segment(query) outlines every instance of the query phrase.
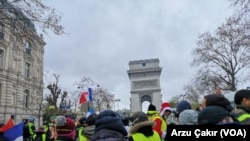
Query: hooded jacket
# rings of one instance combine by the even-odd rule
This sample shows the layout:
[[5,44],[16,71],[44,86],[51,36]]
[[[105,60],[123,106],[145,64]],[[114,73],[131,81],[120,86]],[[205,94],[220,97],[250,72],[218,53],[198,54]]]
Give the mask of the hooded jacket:
[[[157,141],[161,141],[161,139],[158,133],[152,129],[152,127],[154,124],[154,122],[150,120],[149,121],[145,121],[137,123],[131,127],[129,131],[131,135],[129,138],[129,141],[140,141],[135,139],[142,138],[139,140],[150,141],[152,140]],[[139,133],[141,134],[138,134]],[[139,137],[136,137],[137,136]]]
[[245,106],[239,105],[237,105],[235,110],[234,108],[232,111],[232,112],[235,116],[235,119],[241,124],[246,125],[250,125],[250,108]]

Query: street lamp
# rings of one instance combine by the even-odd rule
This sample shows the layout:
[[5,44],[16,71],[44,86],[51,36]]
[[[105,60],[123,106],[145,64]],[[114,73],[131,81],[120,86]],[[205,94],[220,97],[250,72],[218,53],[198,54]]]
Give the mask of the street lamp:
[[118,97],[116,100],[115,98],[115,102],[117,102],[117,109],[118,111],[119,109],[119,103],[118,102],[121,101]]

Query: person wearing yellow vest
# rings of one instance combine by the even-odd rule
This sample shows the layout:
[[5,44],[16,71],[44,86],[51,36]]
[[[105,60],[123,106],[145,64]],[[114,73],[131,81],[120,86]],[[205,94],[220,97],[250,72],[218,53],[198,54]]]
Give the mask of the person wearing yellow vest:
[[44,127],[45,126],[43,126],[39,128],[37,132],[36,130],[36,135],[35,133],[33,141],[50,141],[50,135],[49,134]]
[[35,118],[31,116],[28,120],[28,122],[29,123],[25,124],[24,129],[25,134],[27,134],[27,138],[24,140],[30,141],[34,138],[36,129],[35,128],[34,122]]
[[95,133],[95,123],[97,116],[97,114],[93,114],[89,116],[88,117],[86,120],[85,124],[85,128],[80,131],[79,132],[79,137],[75,140],[78,141],[90,141],[92,137]]
[[86,124],[86,119],[87,118],[83,117],[79,119],[78,122],[78,123],[76,127],[76,138],[77,140],[79,136],[84,128]]
[[164,140],[166,136],[166,132],[167,126],[166,122],[159,114],[156,110],[156,107],[154,105],[150,104],[148,108],[147,115],[149,120],[150,120],[154,121],[155,125],[154,123],[153,130],[155,131],[159,134],[162,140]]
[[169,119],[170,121],[169,117],[172,112],[171,108],[171,104],[169,102],[165,102],[161,104],[160,113],[159,115],[162,117],[162,120],[163,118],[166,124],[166,133],[164,138],[164,134],[162,138],[164,139],[162,140],[166,140],[167,132],[167,127],[169,123],[172,124],[170,123],[174,121],[172,121],[168,122]]
[[161,139],[158,133],[152,128],[154,124],[154,121],[150,120],[148,120],[148,118],[146,114],[142,112],[138,111],[138,112],[133,113],[132,118],[132,126],[129,131],[130,136],[129,137],[129,141],[161,141]]
[[236,110],[235,108],[232,112],[232,113],[237,116],[235,117],[237,121],[241,124],[246,125],[250,125],[250,90],[246,89],[242,89],[236,92],[234,97],[234,101],[236,105]]

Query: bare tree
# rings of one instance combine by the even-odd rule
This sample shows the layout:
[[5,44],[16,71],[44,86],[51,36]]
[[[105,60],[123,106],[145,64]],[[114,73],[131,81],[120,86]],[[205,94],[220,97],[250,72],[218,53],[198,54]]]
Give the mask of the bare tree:
[[249,80],[249,68],[250,54],[249,50],[250,38],[249,30],[250,28],[249,24],[250,16],[250,0],[228,0],[232,3],[232,7],[235,8],[235,12],[233,14],[230,18],[226,19],[226,21],[222,26],[218,27],[214,34],[207,32],[201,34],[197,43],[198,47],[193,50],[194,59],[191,66],[198,66],[199,68],[197,73],[188,84],[184,86],[186,98],[190,100],[195,99],[194,100],[203,95],[215,93],[215,90],[219,88],[225,91],[236,91],[238,83]]
[[191,85],[189,85],[185,87],[186,91],[185,96],[186,100],[187,98],[189,102],[195,105],[199,105],[200,93],[197,91],[198,90]]
[[[209,69],[200,69],[196,75],[191,80],[188,84],[186,84],[184,88],[186,91],[186,95],[192,95],[192,93],[196,95],[197,94],[202,95],[213,94],[217,88],[221,88],[223,84],[221,80],[221,79],[216,76],[213,75]],[[198,97],[196,96],[191,96],[194,97]]]
[[87,77],[83,77],[80,81],[81,82],[77,82],[73,85],[76,85],[79,90],[79,92],[71,93],[75,96],[72,96],[72,98],[75,104],[75,111],[77,106],[78,108],[78,102],[82,91],[87,91],[88,88],[92,88],[92,92],[93,102],[91,103],[88,102],[80,106],[80,111],[84,111],[85,113],[88,111],[89,107],[93,107],[95,111],[101,112],[103,109],[111,109],[114,102],[115,102],[114,95],[110,93],[107,89],[105,89],[102,87],[91,78]]
[[17,36],[18,37],[22,37],[27,35],[25,34],[30,32],[30,30],[35,30],[35,26],[40,29],[40,31],[46,34],[48,33],[48,30],[50,30],[57,35],[60,35],[65,34],[64,29],[64,27],[60,24],[61,20],[61,16],[57,15],[56,10],[53,8],[47,5],[44,0],[0,0],[0,14],[0,23],[6,27],[10,29],[8,30]]
[[[99,84],[95,82],[92,78],[88,77],[82,77],[80,81],[78,82],[76,82],[72,85],[76,86],[77,90],[78,91],[72,92],[71,93],[71,99],[73,102],[74,108],[74,112],[76,112],[78,107],[79,106],[80,106],[80,111],[84,111],[85,113],[88,112],[89,108],[93,106],[93,103],[88,102],[83,104],[79,105],[79,101],[81,94],[84,91],[88,91],[88,88],[90,88],[94,89],[100,86]],[[96,91],[94,90],[93,90],[94,92],[93,93]],[[93,95],[95,95],[94,93]]]
[[105,109],[112,109],[112,105],[113,105],[115,101],[115,97],[113,93],[112,95],[107,89],[101,88],[97,88],[95,91],[95,95],[93,96],[95,101],[94,101],[93,105],[94,104],[95,109],[96,109],[100,112]]
[[[239,15],[239,16],[243,16],[246,17],[247,19],[246,15],[247,17],[247,14],[250,14],[250,1],[248,0],[228,0],[231,1],[232,6],[236,9],[236,13],[240,14]],[[249,17],[247,18],[249,19]]]
[[221,89],[235,91],[239,82],[244,82],[249,80],[249,76],[246,76],[249,71],[250,63],[250,27],[240,24],[240,18],[232,16],[225,21],[227,22],[217,29],[214,35],[208,32],[205,33],[200,36],[197,45],[198,47],[194,49],[192,53],[193,53],[194,59],[192,63],[193,66],[198,66],[202,69],[208,70],[211,75],[215,80],[213,81],[219,82],[220,80]]
[[55,82],[52,83],[47,86],[47,88],[50,92],[50,93],[45,95],[45,100],[50,106],[54,106],[57,110],[58,108],[57,103],[58,105],[58,100],[61,99],[61,103],[60,104],[66,100],[63,100],[67,97],[67,93],[66,91],[62,91],[58,84],[59,82],[59,75],[57,74],[53,74],[54,78],[55,78]]

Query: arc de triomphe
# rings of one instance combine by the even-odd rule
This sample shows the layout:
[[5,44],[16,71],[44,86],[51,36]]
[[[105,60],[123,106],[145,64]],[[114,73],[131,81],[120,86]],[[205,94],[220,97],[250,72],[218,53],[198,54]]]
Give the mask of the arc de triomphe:
[[127,71],[130,81],[130,86],[131,92],[130,90],[131,95],[130,102],[130,106],[131,112],[142,111],[142,104],[145,100],[154,105],[155,105],[158,111],[160,110],[160,106],[162,102],[161,88],[160,85],[160,77],[162,69],[159,65],[159,59],[145,59],[147,60],[143,60],[131,61],[129,63],[129,70]]

